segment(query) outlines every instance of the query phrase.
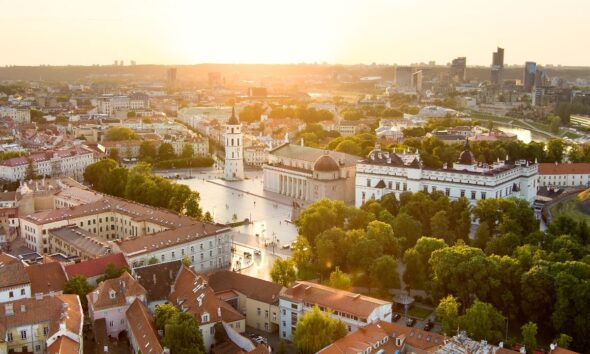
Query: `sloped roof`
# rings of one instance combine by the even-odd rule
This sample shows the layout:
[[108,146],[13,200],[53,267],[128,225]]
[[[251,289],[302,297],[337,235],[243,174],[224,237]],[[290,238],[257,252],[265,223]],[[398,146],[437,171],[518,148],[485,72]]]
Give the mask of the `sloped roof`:
[[[169,301],[176,306],[181,307],[184,311],[194,315],[196,320],[201,324],[210,323],[214,323],[222,321],[229,322],[244,319],[242,315],[230,306],[217,298],[205,279],[186,266],[183,266],[180,271],[176,280],[172,291],[169,297]],[[206,313],[209,315],[209,320],[203,323],[202,315]]]
[[135,338],[142,353],[149,354],[157,354],[162,353],[163,349],[159,341],[155,325],[153,320],[147,308],[140,300],[136,299],[126,311],[126,316],[134,338]]
[[559,164],[553,163],[539,163],[539,175],[547,175],[570,174],[590,174],[590,163],[563,163]]
[[209,284],[216,294],[232,290],[238,291],[247,297],[256,300],[266,303],[272,304],[278,301],[279,295],[283,287],[281,285],[268,281],[227,270],[221,270],[208,275]]
[[113,264],[117,268],[130,268],[122,252],[90,260],[64,266],[66,273],[69,279],[75,276],[80,275],[90,278],[104,274],[106,268],[108,264]]
[[11,287],[30,283],[30,279],[28,274],[25,269],[25,264],[18,259],[8,254],[4,253],[0,253],[0,288]]
[[133,270],[138,282],[146,289],[148,302],[158,301],[167,299],[170,292],[171,287],[174,283],[182,265],[181,260],[171,262],[163,263],[137,268]]
[[[132,296],[139,296],[144,295],[148,292],[127,272],[124,272],[120,277],[106,280],[98,284],[97,288],[89,294],[87,295],[89,304],[95,310],[123,306],[126,302],[126,298]],[[111,292],[114,292],[114,298],[110,296]]]
[[332,310],[345,312],[362,318],[366,318],[377,308],[384,305],[391,305],[392,303],[378,299],[342,290],[332,288],[322,285],[305,281],[298,281],[292,286],[284,291],[280,297],[289,300],[314,304],[326,307]]
[[290,158],[299,160],[303,160],[308,162],[313,163],[320,157],[327,154],[337,161],[342,160],[345,166],[354,166],[360,158],[357,156],[340,152],[331,151],[288,143],[286,143],[270,150],[269,154],[280,157]]
[[31,284],[31,295],[40,294],[48,294],[52,292],[56,293],[63,291],[67,278],[61,263],[57,262],[50,262],[48,263],[31,265],[26,268]]

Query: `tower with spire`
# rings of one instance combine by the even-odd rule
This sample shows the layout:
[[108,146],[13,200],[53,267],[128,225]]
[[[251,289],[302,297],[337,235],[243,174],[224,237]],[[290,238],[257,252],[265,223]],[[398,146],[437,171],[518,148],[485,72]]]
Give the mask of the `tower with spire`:
[[235,107],[232,107],[232,114],[225,127],[225,156],[224,175],[224,179],[229,181],[244,180],[243,152],[243,138],[241,130],[241,125],[235,113]]

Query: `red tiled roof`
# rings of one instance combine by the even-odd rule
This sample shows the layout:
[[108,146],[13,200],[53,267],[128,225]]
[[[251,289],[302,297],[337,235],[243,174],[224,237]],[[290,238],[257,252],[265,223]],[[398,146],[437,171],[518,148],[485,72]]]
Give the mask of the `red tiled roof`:
[[112,263],[117,268],[126,267],[124,268],[129,268],[127,261],[122,253],[117,253],[90,260],[64,266],[68,279],[81,274],[87,278],[98,276],[103,274],[108,264]]
[[31,294],[39,294],[37,293],[48,294],[51,292],[57,293],[63,291],[65,283],[67,282],[66,275],[60,262],[50,262],[52,263],[38,264],[29,266],[25,268],[29,277],[31,285]]
[[539,175],[546,175],[569,174],[590,174],[590,163],[563,163],[559,164],[553,163],[539,163]]

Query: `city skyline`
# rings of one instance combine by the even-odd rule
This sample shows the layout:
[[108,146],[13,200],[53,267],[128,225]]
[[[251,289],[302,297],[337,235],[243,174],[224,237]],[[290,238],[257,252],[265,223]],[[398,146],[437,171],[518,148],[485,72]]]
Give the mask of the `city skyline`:
[[[250,2],[222,1],[206,4],[180,0],[171,4],[158,0],[147,3],[137,1],[117,2],[112,0],[69,3],[62,0],[51,2],[29,0],[17,3],[5,2],[0,17],[0,34],[4,47],[0,65],[73,65],[112,64],[114,60],[135,61],[139,64],[163,64],[176,65],[206,63],[265,64],[317,63],[342,64],[406,64],[432,61],[444,65],[457,57],[466,56],[468,65],[490,66],[492,53],[498,45],[506,50],[505,65],[522,65],[527,61],[535,61],[540,65],[587,66],[590,50],[572,41],[563,41],[574,33],[579,39],[590,35],[590,29],[579,25],[590,10],[590,4],[580,0],[570,0],[556,8],[546,1],[496,1],[493,7],[482,1],[453,0],[444,2],[427,0],[413,2],[370,0],[364,3],[324,1],[317,3],[306,1],[277,3],[264,0]],[[547,19],[560,22],[558,27],[547,24]]]

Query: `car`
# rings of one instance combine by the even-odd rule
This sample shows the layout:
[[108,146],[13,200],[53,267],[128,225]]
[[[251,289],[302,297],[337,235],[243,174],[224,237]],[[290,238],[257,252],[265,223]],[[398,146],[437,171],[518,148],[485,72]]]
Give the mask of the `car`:
[[401,317],[401,315],[396,313],[396,314],[393,315],[392,320],[394,322],[398,321]]
[[406,326],[411,327],[415,326],[416,320],[412,318],[408,318],[406,321]]
[[283,249],[290,249],[291,245],[292,244],[288,243],[283,245],[280,247]]
[[429,318],[427,322],[424,326],[424,331],[430,331],[434,326],[434,324]]

